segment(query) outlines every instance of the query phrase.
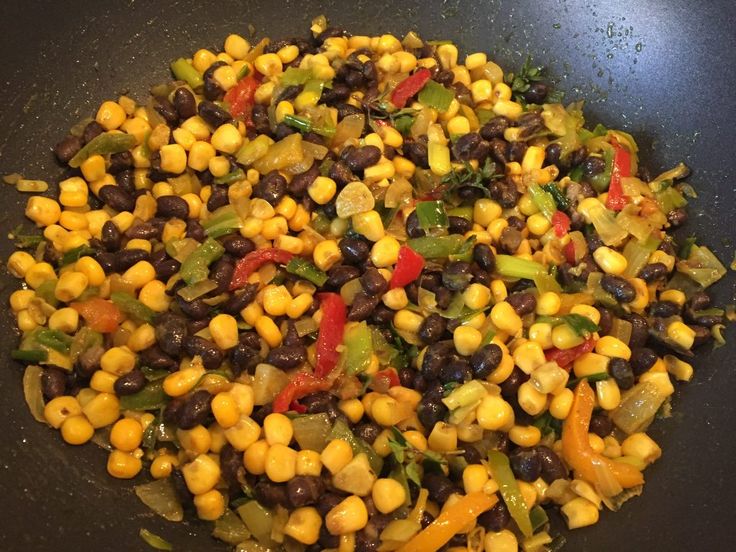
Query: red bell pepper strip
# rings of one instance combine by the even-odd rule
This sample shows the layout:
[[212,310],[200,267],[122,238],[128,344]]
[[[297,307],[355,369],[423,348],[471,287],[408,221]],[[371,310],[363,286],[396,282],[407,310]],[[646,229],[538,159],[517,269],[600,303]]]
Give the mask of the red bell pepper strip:
[[611,176],[606,203],[606,208],[616,211],[621,211],[628,202],[628,198],[623,195],[623,190],[621,182],[621,178],[631,176],[631,153],[617,142],[615,138],[612,138],[612,143],[614,150],[614,155],[611,172]]
[[242,79],[224,95],[224,101],[228,103],[230,107],[230,112],[233,117],[244,120],[248,126],[252,125],[251,115],[255,100],[255,92],[260,84],[260,76],[248,75]]
[[394,89],[391,95],[391,102],[399,109],[404,108],[409,99],[419,92],[431,78],[431,73],[429,69],[425,68],[421,68],[398,84]]
[[237,262],[230,284],[230,291],[238,289],[242,287],[247,283],[248,277],[266,263],[271,262],[276,262],[280,264],[286,264],[292,259],[293,254],[287,251],[276,248],[262,248],[254,251],[248,254]]
[[548,362],[554,361],[562,368],[569,369],[570,365],[578,358],[583,355],[592,351],[596,342],[596,338],[590,337],[582,344],[572,348],[563,350],[555,348],[545,351],[545,357]]
[[571,219],[562,211],[558,210],[553,214],[551,222],[553,226],[555,233],[558,238],[565,236],[568,232],[570,228],[571,224]]
[[420,275],[425,264],[424,258],[408,246],[404,245],[400,247],[398,258],[395,269],[392,275],[390,283],[390,288],[404,287],[417,279]]
[[88,326],[94,331],[102,333],[110,333],[114,332],[118,329],[119,325],[125,318],[118,307],[110,301],[97,297],[93,297],[81,302],[73,302],[70,306],[82,316]]
[[280,413],[288,411],[291,408],[298,409],[296,401],[308,395],[316,392],[329,390],[334,382],[330,380],[317,377],[307,372],[299,372],[293,378],[279,393],[274,400],[272,404],[273,412]]
[[316,345],[316,364],[314,373],[317,378],[326,378],[336,366],[340,356],[337,347],[342,343],[347,317],[347,311],[346,306],[341,296],[335,293],[319,293],[318,297],[322,314]]

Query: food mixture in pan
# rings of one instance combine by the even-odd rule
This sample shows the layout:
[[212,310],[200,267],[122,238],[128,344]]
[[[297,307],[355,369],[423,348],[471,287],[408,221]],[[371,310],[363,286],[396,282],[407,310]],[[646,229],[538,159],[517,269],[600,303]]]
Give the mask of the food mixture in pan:
[[[684,164],[655,177],[639,165],[636,139],[621,130],[585,127],[581,102],[564,103],[530,61],[511,74],[479,52],[460,55],[457,44],[420,39],[419,35],[354,36],[317,17],[307,38],[251,42],[230,34],[220,52],[202,49],[171,64],[173,79],[138,100],[125,96],[106,101],[54,148],[67,171],[54,194],[30,196],[24,212],[40,231],[14,230],[18,250],[9,257],[7,269],[23,283],[9,300],[22,338],[12,357],[27,364],[23,385],[32,413],[72,446],[94,441],[107,450],[107,470],[113,478],[136,479],[135,493],[154,511],[173,522],[190,515],[214,522],[214,536],[244,551],[541,551],[561,548],[565,530],[595,525],[603,510],[615,510],[641,491],[647,469],[663,452],[646,431],[653,419],[668,415],[675,387],[693,378],[692,352],[723,343],[724,321],[732,315],[712,305],[706,289],[726,272],[705,244],[667,234],[687,221],[686,205],[695,195]],[[10,179],[22,191],[45,190],[46,184],[17,177]],[[154,548],[172,549],[165,539],[141,528],[141,536]]]

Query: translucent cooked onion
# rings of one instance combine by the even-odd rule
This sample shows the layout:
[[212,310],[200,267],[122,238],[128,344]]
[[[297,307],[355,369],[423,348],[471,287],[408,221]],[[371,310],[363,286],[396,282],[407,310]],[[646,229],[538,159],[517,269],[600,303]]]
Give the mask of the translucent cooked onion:
[[648,382],[643,382],[638,384],[629,391],[622,400],[618,408],[611,413],[611,418],[615,425],[627,434],[631,434],[645,429],[653,419],[665,398],[659,391],[655,384]]
[[181,504],[178,499],[176,492],[171,482],[168,478],[158,480],[148,483],[135,486],[134,490],[139,499],[154,512],[167,520],[177,522],[183,520],[183,509]]
[[332,146],[336,147],[340,146],[349,140],[355,140],[359,139],[365,126],[365,116],[362,114],[352,114],[346,116],[337,124],[335,134],[332,140]]
[[41,384],[41,380],[43,371],[41,367],[34,365],[30,365],[26,367],[23,378],[23,388],[25,400],[31,413],[35,420],[43,423],[47,423],[44,414],[44,403]]

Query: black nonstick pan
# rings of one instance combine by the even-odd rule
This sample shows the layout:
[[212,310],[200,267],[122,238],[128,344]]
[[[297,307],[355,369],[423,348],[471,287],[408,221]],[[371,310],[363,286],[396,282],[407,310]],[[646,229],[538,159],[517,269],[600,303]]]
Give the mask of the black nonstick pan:
[[[192,0],[94,2],[79,0],[56,2],[4,0],[0,5],[0,175],[14,172],[55,182],[61,174],[50,149],[78,119],[92,114],[101,101],[125,92],[142,99],[149,86],[169,79],[168,62],[204,46],[217,47],[231,31],[274,38],[307,34],[311,18],[324,12],[334,24],[362,34],[416,30],[424,37],[453,39],[467,52],[485,50],[505,68],[518,68],[528,53],[547,67],[568,100],[586,98],[588,120],[622,127],[637,137],[644,159],[654,174],[683,160],[695,170],[690,180],[698,191],[684,235],[694,233],[715,250],[727,266],[733,257],[736,201],[734,146],[736,142],[736,4],[729,0],[695,3],[684,0],[541,0],[445,0],[348,2],[299,0],[197,2]],[[105,472],[105,453],[91,444],[76,450],[62,443],[58,434],[32,420],[21,395],[22,368],[7,356],[18,339],[9,308],[0,308],[2,357],[0,375],[0,551],[148,550],[137,534],[142,526],[174,543],[176,551],[223,550],[227,547],[211,538],[206,523],[169,524],[148,511],[133,494],[130,483],[112,480]],[[733,334],[726,347],[697,356],[695,381],[677,388],[673,417],[657,423],[651,433],[664,449],[664,457],[646,471],[645,495],[627,503],[619,513],[603,513],[599,525],[569,533],[567,550],[612,551],[618,550],[727,551],[736,547],[736,524],[733,516],[736,401],[735,343]],[[24,196],[0,183],[0,255],[5,260],[12,248],[4,235],[23,220]],[[733,303],[734,278],[729,276],[714,288],[719,304]],[[3,306],[18,283],[2,270],[0,302]]]

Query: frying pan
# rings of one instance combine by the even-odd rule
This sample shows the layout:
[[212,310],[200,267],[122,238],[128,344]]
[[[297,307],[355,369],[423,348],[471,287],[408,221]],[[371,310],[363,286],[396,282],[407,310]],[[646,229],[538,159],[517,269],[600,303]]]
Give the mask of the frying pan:
[[[324,12],[332,23],[361,34],[417,30],[423,37],[453,39],[466,51],[488,51],[506,69],[519,67],[527,53],[546,66],[568,100],[587,98],[587,119],[630,131],[638,139],[646,165],[655,173],[684,159],[695,171],[691,180],[700,195],[691,208],[691,220],[685,232],[698,234],[728,264],[733,257],[732,228],[736,228],[733,147],[736,142],[735,4],[730,0],[693,3],[687,0],[628,0],[613,2],[583,0],[513,1],[374,0],[356,5],[331,0],[231,1],[204,3],[191,0],[97,2],[80,0],[53,2],[4,0],[0,9],[0,81],[3,90],[0,111],[0,175],[15,172],[56,182],[62,173],[49,149],[77,120],[92,114],[101,101],[127,91],[141,100],[150,85],[166,81],[169,61],[203,47],[220,47],[230,31],[248,35],[248,24],[254,25],[256,36],[284,37],[307,34],[310,18]],[[200,521],[170,524],[153,515],[133,496],[131,483],[112,480],[105,472],[105,453],[92,444],[76,449],[63,444],[58,434],[33,421],[21,397],[21,367],[5,359],[0,370],[0,551],[149,550],[137,536],[141,526],[163,536],[179,550],[227,550],[209,536],[208,526]],[[732,427],[736,416],[736,374],[730,364],[736,348],[735,342],[697,357],[695,381],[678,388],[673,418],[656,422],[651,434],[663,447],[664,457],[647,470],[645,495],[626,504],[619,513],[604,513],[596,526],[568,533],[568,550],[731,550],[736,542],[736,527],[730,502],[736,491],[732,468],[736,450]],[[8,186],[0,189],[0,231],[2,235],[22,221],[25,198]],[[0,309],[2,356],[16,345],[17,337],[9,309]],[[721,304],[733,302],[734,282],[730,276],[716,286],[716,296]],[[2,271],[0,301],[3,306],[18,283]],[[7,259],[11,243],[2,239],[0,255]]]

